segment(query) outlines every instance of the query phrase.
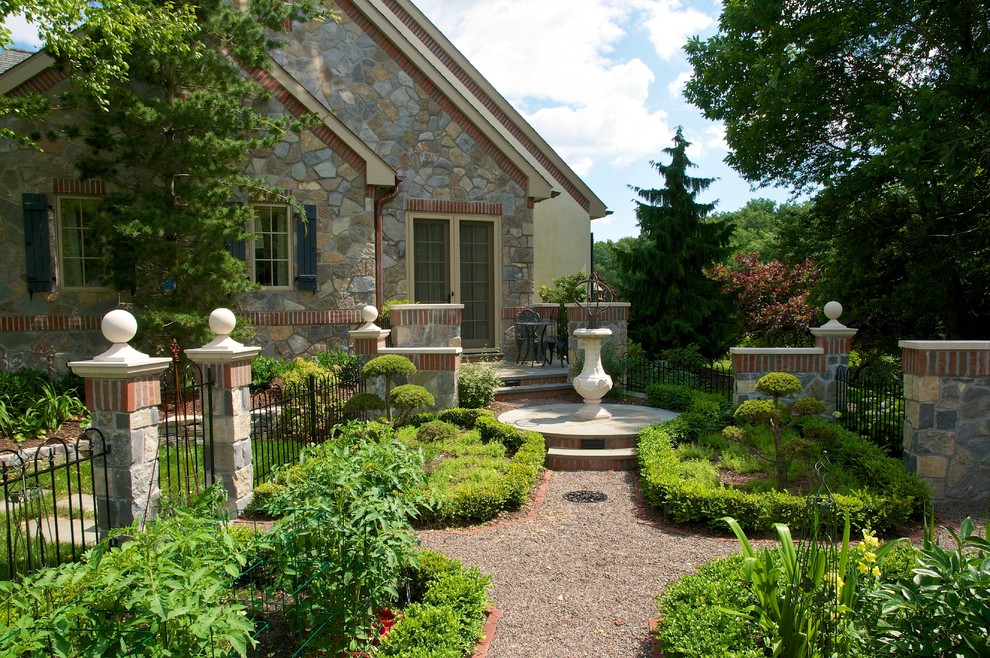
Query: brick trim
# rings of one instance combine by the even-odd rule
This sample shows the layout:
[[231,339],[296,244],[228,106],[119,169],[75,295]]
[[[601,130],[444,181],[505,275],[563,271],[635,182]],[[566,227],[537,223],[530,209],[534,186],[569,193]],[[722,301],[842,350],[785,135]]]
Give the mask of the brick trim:
[[[508,306],[502,308],[501,319],[506,320],[514,320],[517,313],[527,308],[531,308],[539,313],[542,318],[549,318],[556,310],[558,305],[541,303],[531,307],[519,306]],[[628,320],[630,304],[626,303],[619,303],[605,309],[599,316],[599,322],[620,322]],[[567,311],[568,321],[577,322],[587,321],[588,317],[586,311],[576,304],[567,304]]]
[[384,0],[383,3],[464,86],[492,115],[567,191],[586,212],[590,207],[590,202],[569,180],[567,176],[557,167],[537,144],[527,136],[520,126],[514,122],[492,97],[487,94],[467,71],[460,66],[443,46],[430,36],[426,29],[416,21],[414,17],[404,10],[396,0]]
[[364,14],[349,0],[337,0],[337,7],[359,27],[418,85],[424,89],[429,96],[433,100],[459,124],[508,175],[514,181],[525,191],[527,187],[527,179],[523,172],[499,149],[482,132],[427,76],[424,72],[414,65],[410,59]]
[[393,307],[390,312],[390,323],[393,328],[401,326],[420,325],[459,325],[462,321],[462,309],[403,309],[399,307]]
[[8,96],[21,97],[34,93],[43,93],[49,90],[64,80],[68,78],[68,74],[53,68],[48,68],[7,93]]
[[418,371],[440,371],[453,372],[459,369],[461,355],[450,353],[437,354],[425,353],[404,353],[403,356],[407,357],[416,367]]
[[502,212],[502,203],[457,201],[434,199],[411,198],[406,200],[406,211],[432,212],[456,214],[491,215],[500,216]]
[[[362,157],[342,140],[328,127],[323,122],[309,128],[310,132],[357,171],[367,178],[367,164]],[[247,72],[280,102],[287,111],[297,118],[309,113],[306,107],[284,86],[273,76],[265,70],[257,68],[252,68]]]
[[107,184],[105,181],[96,179],[84,180],[61,178],[53,179],[53,194],[71,194],[85,196],[102,196],[107,194]]
[[161,382],[158,375],[130,379],[85,379],[85,394],[87,407],[93,411],[132,412],[144,408],[156,406],[161,403]]
[[905,347],[902,351],[902,366],[904,374],[919,376],[976,377],[990,377],[990,350],[918,350]]
[[732,358],[733,371],[739,374],[744,373],[758,373],[781,372],[793,373],[812,372],[826,372],[826,362],[824,354],[739,354],[733,353]]
[[7,333],[33,331],[37,332],[58,331],[97,331],[101,330],[102,316],[90,315],[33,315],[31,316],[0,316],[0,333]]
[[362,323],[360,310],[327,310],[323,311],[286,311],[278,312],[256,311],[245,311],[236,313],[252,324],[258,326],[324,325],[345,325]]

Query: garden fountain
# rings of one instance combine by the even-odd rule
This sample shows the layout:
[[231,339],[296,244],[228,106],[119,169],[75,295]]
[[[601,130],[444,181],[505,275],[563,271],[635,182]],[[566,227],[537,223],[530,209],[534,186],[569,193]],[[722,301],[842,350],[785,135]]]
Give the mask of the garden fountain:
[[571,381],[574,388],[584,401],[580,404],[556,404],[512,410],[499,416],[501,422],[522,428],[542,432],[548,448],[547,467],[557,470],[611,470],[634,469],[636,465],[636,447],[639,431],[644,427],[674,418],[678,413],[632,404],[602,404],[602,400],[612,389],[613,381],[604,369],[601,356],[603,344],[613,333],[611,329],[601,326],[601,318],[614,304],[614,293],[594,272],[584,283],[588,291],[586,300],[576,300],[588,318],[587,325],[573,332],[585,354],[582,372]]

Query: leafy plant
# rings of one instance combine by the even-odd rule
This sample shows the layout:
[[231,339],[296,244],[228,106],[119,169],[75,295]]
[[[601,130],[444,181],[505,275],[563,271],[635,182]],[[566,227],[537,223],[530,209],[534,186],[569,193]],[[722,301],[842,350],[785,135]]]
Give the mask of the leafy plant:
[[958,531],[947,528],[955,547],[945,548],[933,540],[933,533],[929,527],[912,577],[882,587],[873,595],[881,610],[870,643],[871,654],[879,656],[930,656],[936,658],[987,656],[990,652],[990,536],[986,529],[983,538],[976,534],[971,518],[966,518]]
[[479,362],[463,363],[458,371],[458,402],[461,407],[470,408],[486,408],[495,398],[495,392],[500,382],[493,365]]
[[50,432],[57,431],[66,420],[87,418],[89,413],[82,400],[77,378],[64,377],[59,380],[53,380],[44,373],[31,369],[22,369],[11,373],[0,373],[0,432],[16,441],[22,441],[29,438],[45,438]]
[[252,372],[252,386],[257,387],[266,386],[281,375],[289,366],[288,362],[277,357],[258,355],[253,359],[251,364]]

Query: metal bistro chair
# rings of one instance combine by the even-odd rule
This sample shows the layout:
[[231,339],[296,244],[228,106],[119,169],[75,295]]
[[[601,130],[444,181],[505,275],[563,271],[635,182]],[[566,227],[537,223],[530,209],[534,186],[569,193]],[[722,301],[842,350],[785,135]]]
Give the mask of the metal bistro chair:
[[567,359],[569,364],[568,353],[567,333],[562,336],[558,335],[557,310],[550,313],[548,320],[548,325],[544,327],[541,339],[541,347],[544,365],[552,365],[555,355],[560,361],[560,368]]
[[541,323],[541,318],[535,310],[529,309],[524,309],[515,315],[515,338],[517,350],[517,364],[530,360],[534,360],[538,358],[540,347],[540,337],[537,333]]

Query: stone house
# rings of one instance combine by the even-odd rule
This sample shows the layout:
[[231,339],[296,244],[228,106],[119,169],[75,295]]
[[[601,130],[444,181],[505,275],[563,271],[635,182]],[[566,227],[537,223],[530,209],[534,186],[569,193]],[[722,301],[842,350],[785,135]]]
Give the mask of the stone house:
[[[295,221],[285,206],[257,205],[275,247],[263,252],[258,243],[239,246],[250,276],[264,288],[233,300],[238,313],[253,323],[264,352],[289,356],[346,344],[348,330],[361,322],[359,309],[394,299],[463,305],[460,338],[465,351],[499,349],[518,309],[539,301],[534,292],[554,277],[590,266],[590,221],[606,215],[605,205],[550,147],[409,0],[337,0],[342,21],[294,25],[283,48],[273,52],[271,70],[250,72],[273,94],[265,110],[274,114],[315,112],[322,122],[251,158],[244,169],[291,193],[306,209],[306,221]],[[104,180],[79,181],[73,164],[81,146],[59,141],[37,151],[6,143],[0,165],[0,368],[42,367],[51,359],[59,369],[67,361],[91,356],[106,346],[98,329],[101,317],[125,299],[119,293],[85,277],[84,231],[87,211],[108,187]],[[16,95],[29,90],[55,95],[69,83],[47,55],[6,52],[0,59],[0,93]]]

